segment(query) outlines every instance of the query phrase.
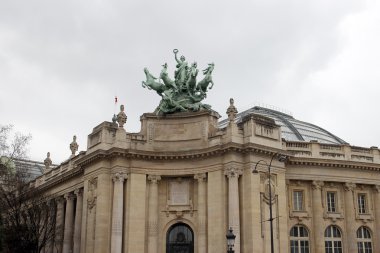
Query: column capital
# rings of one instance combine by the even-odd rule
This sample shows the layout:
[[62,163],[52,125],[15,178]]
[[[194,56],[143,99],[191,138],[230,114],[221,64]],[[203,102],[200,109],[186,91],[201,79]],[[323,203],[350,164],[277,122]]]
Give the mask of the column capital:
[[148,180],[149,180],[151,184],[157,184],[159,180],[160,181],[161,180],[161,176],[159,175],[148,175]]
[[73,200],[75,197],[75,195],[71,192],[64,194],[64,199],[65,197],[66,201]]
[[233,167],[229,167],[224,170],[224,175],[225,175],[229,178],[235,177],[237,178],[241,175],[243,174],[243,170],[241,168]]
[[83,189],[81,188],[77,188],[79,189],[74,190],[74,194],[78,197],[81,196],[83,196]]
[[318,190],[322,189],[323,185],[324,187],[324,182],[322,181],[314,180],[312,183],[312,189],[314,190]]
[[112,179],[114,183],[119,182],[123,183],[125,179],[128,179],[128,175],[125,174],[120,172],[116,172],[116,173],[112,175]]
[[356,188],[356,184],[351,182],[346,182],[344,185],[344,190],[347,191],[352,191]]
[[205,173],[199,173],[194,175],[194,179],[198,180],[198,182],[202,182],[206,181],[207,178],[207,174]]
[[55,198],[56,203],[59,204],[63,203],[64,201],[64,197],[63,196],[59,196]]
[[380,185],[374,185],[374,189],[373,187],[375,193],[380,193]]

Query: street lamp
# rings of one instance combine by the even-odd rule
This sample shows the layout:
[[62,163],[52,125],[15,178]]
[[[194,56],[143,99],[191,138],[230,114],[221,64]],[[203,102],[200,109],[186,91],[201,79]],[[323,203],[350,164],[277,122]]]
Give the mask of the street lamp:
[[231,227],[230,228],[227,233],[226,236],[227,240],[227,244],[228,248],[227,253],[234,253],[234,250],[233,249],[236,236],[233,233],[233,231]]
[[268,165],[268,173],[269,199],[269,212],[270,218],[269,216],[270,228],[270,235],[271,249],[271,253],[274,253],[274,248],[273,229],[273,223],[272,204],[272,198],[271,179],[271,166],[273,161],[276,156],[278,157],[278,161],[283,162],[285,162],[287,158],[285,155],[277,154],[279,153],[274,153],[271,158],[269,165],[263,160],[259,160],[256,164],[252,172],[254,174],[258,174],[257,167],[261,161],[262,162],[267,165]]

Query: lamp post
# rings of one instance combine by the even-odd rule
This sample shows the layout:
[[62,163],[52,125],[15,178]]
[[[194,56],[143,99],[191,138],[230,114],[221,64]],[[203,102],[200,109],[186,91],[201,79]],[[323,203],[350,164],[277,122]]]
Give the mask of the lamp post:
[[234,248],[235,237],[236,237],[233,233],[233,231],[231,227],[230,227],[226,235],[227,240],[227,244],[228,250],[227,248],[227,253],[234,253],[233,246]]
[[274,159],[277,155],[279,161],[282,162],[286,161],[287,157],[285,155],[281,155],[281,154],[276,153],[272,155],[269,165],[263,160],[259,160],[256,164],[253,171],[251,172],[254,174],[258,174],[257,167],[261,161],[262,162],[267,165],[268,165],[268,174],[269,198],[269,213],[270,231],[270,237],[271,249],[271,253],[274,253],[274,248],[273,229],[273,225],[272,202],[272,198],[271,179],[271,166]]

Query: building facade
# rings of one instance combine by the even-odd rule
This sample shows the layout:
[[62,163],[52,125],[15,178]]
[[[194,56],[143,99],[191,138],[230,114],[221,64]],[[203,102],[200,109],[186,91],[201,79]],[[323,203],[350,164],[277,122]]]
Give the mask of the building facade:
[[141,115],[141,131],[137,133],[128,133],[128,124],[105,122],[95,127],[88,137],[87,150],[75,154],[75,147],[70,159],[54,168],[47,168],[43,175],[30,182],[31,186],[58,200],[57,229],[63,229],[63,240],[58,238],[46,247],[45,252],[122,253],[172,253],[177,252],[214,253],[227,252],[226,234],[229,227],[236,236],[234,250],[240,253],[270,252],[270,205],[273,216],[274,252],[332,252],[380,252],[380,152],[377,147],[365,148],[352,146],[332,134],[317,126],[297,120],[287,114],[259,107],[238,114],[232,102],[227,111],[228,119],[219,122],[220,115],[213,111],[186,112],[159,116],[149,113]]

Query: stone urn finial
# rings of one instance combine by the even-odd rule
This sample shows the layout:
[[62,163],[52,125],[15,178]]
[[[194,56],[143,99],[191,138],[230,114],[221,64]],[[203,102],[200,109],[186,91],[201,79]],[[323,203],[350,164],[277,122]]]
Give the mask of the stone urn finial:
[[234,99],[232,98],[230,98],[230,105],[227,110],[226,113],[228,116],[229,121],[232,122],[236,119],[236,116],[238,112],[235,106],[234,105]]
[[51,169],[52,161],[50,157],[50,152],[47,152],[47,157],[44,161],[45,169],[45,171],[49,171]]
[[124,111],[124,105],[120,105],[120,111],[117,116],[117,121],[119,125],[120,128],[122,128],[126,122],[127,118],[127,117]]
[[72,156],[75,156],[76,151],[78,151],[78,148],[79,146],[76,141],[76,137],[74,134],[73,139],[73,140],[70,144],[70,149],[72,153]]

